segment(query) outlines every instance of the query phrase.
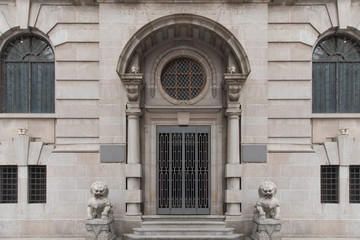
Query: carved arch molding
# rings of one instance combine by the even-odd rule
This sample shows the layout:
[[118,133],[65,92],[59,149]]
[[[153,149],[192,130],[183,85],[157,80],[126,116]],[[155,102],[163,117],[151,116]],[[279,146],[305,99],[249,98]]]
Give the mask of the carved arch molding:
[[[171,42],[179,46],[185,46],[191,44],[192,41],[196,41],[216,51],[224,59],[226,66],[223,85],[226,92],[232,96],[233,94],[234,89],[238,89],[238,95],[240,92],[241,84],[245,81],[250,72],[250,65],[246,54],[243,48],[237,39],[230,31],[220,24],[210,19],[201,16],[190,14],[174,14],[157,19],[149,23],[136,32],[128,42],[124,48],[120,56],[117,67],[117,72],[127,88],[130,102],[139,102],[140,92],[144,85],[142,69],[142,61],[151,50],[167,43]],[[233,96],[227,101],[234,101]]]

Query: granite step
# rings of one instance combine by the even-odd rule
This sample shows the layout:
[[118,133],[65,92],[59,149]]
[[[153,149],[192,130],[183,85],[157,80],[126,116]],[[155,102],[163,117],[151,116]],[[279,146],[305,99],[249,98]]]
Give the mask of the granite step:
[[193,227],[191,228],[179,225],[180,226],[169,228],[163,228],[159,227],[153,228],[135,228],[133,229],[133,233],[137,235],[208,235],[218,236],[221,235],[229,235],[233,234],[234,229],[232,228],[207,228],[199,227],[195,228]]
[[225,227],[225,222],[223,221],[191,221],[193,220],[187,221],[165,221],[161,220],[163,221],[145,221],[142,223],[142,227],[145,228],[152,228],[156,227],[163,228],[168,228],[175,227],[180,225],[185,228],[194,228],[198,227],[207,228],[218,228]]
[[225,221],[225,216],[223,215],[144,215],[143,217],[142,215],[143,222],[156,221],[174,221],[172,220],[179,221],[204,221],[208,222],[217,221]]
[[180,236],[169,235],[153,236],[144,236],[132,234],[125,234],[123,238],[125,240],[152,240],[156,239],[163,240],[167,239],[172,240],[172,239],[181,240],[203,240],[207,239],[214,240],[243,240],[244,238],[242,234],[234,234],[226,236],[209,236],[211,235],[205,236],[192,235]]
[[221,215],[149,215],[142,217],[142,228],[134,228],[132,234],[124,234],[124,240],[137,239],[145,240],[148,239],[180,239],[193,240],[199,239],[224,240],[228,239],[235,240],[242,240],[244,239],[242,234],[234,234],[234,229],[225,227],[225,216]]

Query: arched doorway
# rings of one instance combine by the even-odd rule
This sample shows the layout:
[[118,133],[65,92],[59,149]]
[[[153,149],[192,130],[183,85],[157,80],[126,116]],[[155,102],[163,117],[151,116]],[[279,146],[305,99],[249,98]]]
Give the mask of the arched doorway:
[[[237,174],[228,173],[227,169],[239,166],[239,117],[241,113],[239,99],[241,86],[250,72],[250,66],[244,50],[230,31],[210,19],[190,14],[177,14],[158,19],[144,26],[132,37],[121,54],[117,70],[121,79],[126,85],[129,101],[127,105],[128,123],[128,166],[139,166],[141,173],[127,176],[128,191],[139,193],[138,201],[127,202],[127,215],[148,214],[222,214],[226,212],[233,215],[240,214],[240,202],[236,198],[239,188],[239,178]],[[206,145],[199,137],[206,140]],[[225,200],[226,209],[222,208]],[[145,208],[141,210],[141,202]]]

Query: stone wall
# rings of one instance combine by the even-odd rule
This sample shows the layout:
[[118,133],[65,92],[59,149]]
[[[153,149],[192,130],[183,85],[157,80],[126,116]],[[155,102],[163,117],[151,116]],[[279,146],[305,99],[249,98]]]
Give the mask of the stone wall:
[[[244,48],[250,64],[251,72],[241,90],[241,144],[268,146],[267,162],[263,163],[242,163],[241,191],[242,215],[236,219],[236,231],[250,235],[253,206],[257,198],[257,186],[265,180],[270,180],[277,185],[283,223],[283,236],[344,237],[360,237],[359,220],[360,204],[348,204],[347,181],[349,164],[360,164],[360,160],[342,161],[334,162],[341,166],[340,204],[320,204],[320,166],[330,164],[316,149],[326,149],[323,142],[333,142],[332,147],[341,153],[338,137],[340,128],[349,128],[353,143],[357,142],[360,135],[358,114],[312,114],[311,106],[312,90],[312,52],[318,40],[328,32],[338,27],[358,35],[360,3],[354,0],[322,1],[298,4],[287,1],[198,1],[183,3],[167,0],[157,3],[153,1],[66,1],[8,0],[0,3],[0,46],[14,34],[30,28],[47,37],[55,51],[56,87],[56,109],[54,114],[0,114],[0,165],[19,165],[19,198],[17,204],[0,204],[0,238],[19,237],[83,237],[85,233],[86,203],[90,196],[89,188],[94,181],[102,180],[110,187],[109,197],[114,207],[117,234],[130,232],[132,227],[140,224],[139,220],[126,216],[126,184],[125,163],[101,163],[99,150],[101,145],[127,145],[127,121],[126,114],[127,92],[117,73],[119,59],[123,50],[135,33],[147,24],[161,17],[183,13],[197,15],[211,19],[228,29]],[[210,113],[192,111],[188,117],[189,124],[211,124],[213,136],[212,171],[213,211],[217,214],[223,210],[223,192],[226,186],[224,175],[226,159],[226,118],[223,113],[223,91],[221,85],[226,60],[214,51],[210,54],[217,72],[217,97],[213,98],[210,92],[198,105],[218,109]],[[159,114],[146,110],[141,121],[141,154],[143,167],[144,210],[152,214],[156,211],[155,183],[156,150],[151,138],[156,133],[155,124],[177,124],[180,118],[176,112],[171,112],[172,105],[157,95],[154,100],[150,95],[150,65],[162,51],[159,49],[148,56],[144,65],[148,75],[143,98],[145,107],[162,105],[165,110]],[[47,204],[27,204],[27,165],[47,165]],[[19,146],[18,129],[28,129],[28,144]],[[358,145],[353,144],[354,157]]]

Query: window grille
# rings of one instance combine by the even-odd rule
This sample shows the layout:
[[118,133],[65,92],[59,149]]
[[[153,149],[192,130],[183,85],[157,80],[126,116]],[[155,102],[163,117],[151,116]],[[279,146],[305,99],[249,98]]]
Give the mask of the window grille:
[[338,203],[339,195],[339,167],[337,166],[321,166],[321,203]]
[[55,88],[54,53],[49,43],[44,39],[38,36],[29,34],[18,35],[6,42],[1,52],[1,63],[0,67],[1,71],[0,84],[0,112],[11,113],[53,113],[55,104]]
[[17,203],[18,199],[18,170],[17,166],[0,166],[0,182],[1,180],[0,187],[0,194],[1,192],[0,199],[0,203]]
[[349,195],[350,203],[360,203],[360,165],[355,165],[357,166],[350,166],[349,173],[349,189],[350,197]]
[[29,192],[28,199],[29,203],[46,203],[46,166],[29,166],[28,170],[29,180],[28,178],[29,185],[29,189],[28,187]]
[[312,78],[313,90],[312,107],[314,113],[360,113],[360,106],[358,103],[360,100],[360,42],[352,37],[342,34],[335,34],[323,39],[316,47],[313,54],[313,70]]
[[163,88],[168,95],[177,100],[190,100],[198,96],[202,91],[205,85],[205,75],[203,70],[201,66],[195,61],[191,59],[187,58],[181,58],[173,61],[168,64],[164,69],[162,73],[161,83]]

